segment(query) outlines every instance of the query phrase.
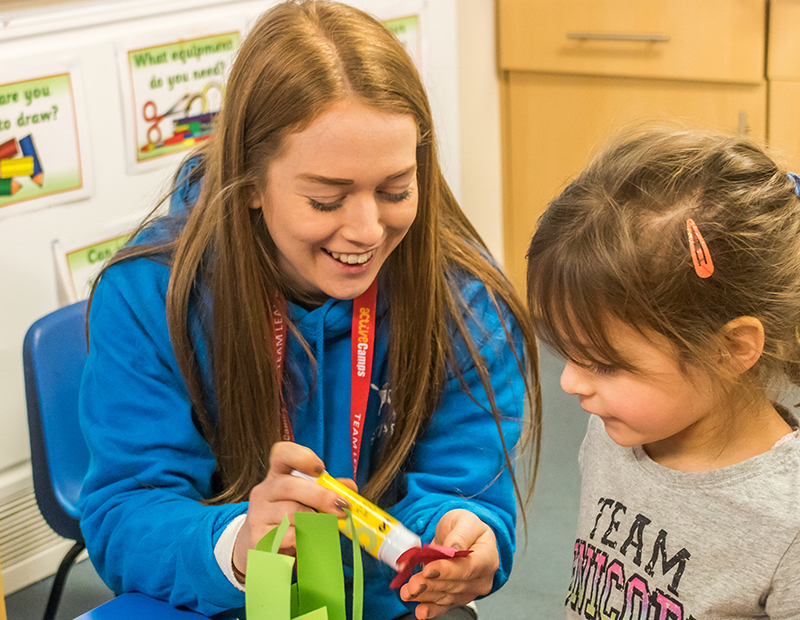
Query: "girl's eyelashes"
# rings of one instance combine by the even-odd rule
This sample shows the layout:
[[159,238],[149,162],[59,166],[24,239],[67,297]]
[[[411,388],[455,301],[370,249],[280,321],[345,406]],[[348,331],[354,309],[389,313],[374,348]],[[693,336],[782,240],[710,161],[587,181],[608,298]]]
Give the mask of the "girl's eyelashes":
[[614,366],[602,364],[595,363],[588,366],[587,369],[591,372],[599,376],[606,376],[614,374],[616,372],[616,368]]
[[608,376],[618,372],[618,367],[610,364],[606,364],[599,362],[570,360],[570,363],[591,373],[598,376]]

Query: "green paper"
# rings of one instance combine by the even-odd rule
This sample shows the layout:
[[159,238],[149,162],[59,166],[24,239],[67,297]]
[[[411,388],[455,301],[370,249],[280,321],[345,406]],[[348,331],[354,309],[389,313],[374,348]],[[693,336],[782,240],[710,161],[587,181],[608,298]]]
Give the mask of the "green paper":
[[[358,536],[352,536],[353,558],[353,583],[352,606],[352,620],[362,620],[363,609],[363,572],[360,542]],[[355,528],[352,515],[349,510],[345,509],[347,515],[349,527],[351,532],[355,532]]]
[[295,558],[277,553],[279,546],[290,524],[287,515],[284,518],[279,526],[269,531],[257,544],[255,549],[248,552],[248,558],[246,582],[246,612],[249,620],[291,619],[292,615],[292,575]]
[[320,607],[327,606],[329,620],[347,620],[344,591],[344,579],[339,539],[338,520],[335,515],[320,513],[309,513],[299,512],[294,514],[297,556],[297,577],[300,607],[300,613],[304,614]]
[[[299,606],[299,601],[298,584],[294,582],[291,587],[291,618],[296,618],[300,615]],[[327,617],[327,611],[326,614]]]
[[280,550],[280,545],[290,525],[289,520],[287,515],[285,515],[281,523],[277,529],[272,531],[276,532],[273,539],[271,547],[271,553],[278,554]]
[[282,619],[289,620],[291,612],[291,602],[290,597],[294,558],[279,554],[267,553],[257,550],[249,550],[248,555],[246,582],[246,613],[248,620],[273,620]]
[[274,553],[279,553],[280,544],[287,530],[290,525],[288,517],[285,515],[279,526],[269,531],[256,545],[255,549],[259,551]]
[[295,620],[328,620],[329,618],[326,608],[321,608],[310,612],[301,616],[296,617]]
[[[295,524],[297,559],[297,583],[292,585],[292,571],[295,560],[289,556],[278,554],[280,544],[289,526],[289,520],[286,516],[279,526],[268,532],[248,554],[246,585],[246,610],[248,620],[346,620],[344,579],[337,517],[333,515],[314,513],[295,513]],[[360,543],[353,539],[353,620],[362,620],[363,606],[363,572]],[[347,512],[348,523],[353,531],[352,515]]]

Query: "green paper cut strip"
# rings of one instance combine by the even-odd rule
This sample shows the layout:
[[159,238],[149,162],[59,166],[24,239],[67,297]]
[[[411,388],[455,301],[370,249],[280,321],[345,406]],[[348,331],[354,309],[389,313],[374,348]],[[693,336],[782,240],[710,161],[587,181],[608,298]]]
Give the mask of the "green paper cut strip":
[[[278,553],[281,542],[289,526],[289,519],[285,517],[279,526],[268,532],[248,554],[246,584],[246,611],[248,620],[346,620],[344,579],[337,517],[329,514],[300,512],[294,514],[297,556],[297,583],[291,584],[295,558]],[[353,538],[353,609],[352,620],[362,620],[363,604],[363,571],[358,537]],[[346,510],[350,528],[354,527],[351,513]]]

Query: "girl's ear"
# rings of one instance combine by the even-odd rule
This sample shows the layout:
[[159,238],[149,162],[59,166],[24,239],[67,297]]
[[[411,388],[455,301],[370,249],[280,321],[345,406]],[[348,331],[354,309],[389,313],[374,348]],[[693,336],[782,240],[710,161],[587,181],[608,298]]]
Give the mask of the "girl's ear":
[[751,316],[742,316],[728,322],[721,331],[724,341],[725,350],[727,354],[725,362],[733,373],[741,374],[753,367],[762,354],[764,346],[764,329],[760,320]]

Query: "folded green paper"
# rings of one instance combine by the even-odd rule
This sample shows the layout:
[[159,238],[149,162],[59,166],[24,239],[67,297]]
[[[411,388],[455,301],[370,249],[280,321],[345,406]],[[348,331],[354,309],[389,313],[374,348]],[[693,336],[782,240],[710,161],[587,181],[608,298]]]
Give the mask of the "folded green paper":
[[[297,582],[292,585],[292,575],[295,559],[278,553],[281,542],[289,526],[288,517],[284,517],[282,523],[264,536],[254,549],[248,552],[246,587],[246,611],[248,620],[346,620],[345,591],[337,516],[328,514],[299,512],[294,514],[297,555]],[[353,607],[352,620],[362,620],[363,590],[363,572],[358,537],[353,538]],[[350,526],[354,528],[351,514],[346,510]]]

